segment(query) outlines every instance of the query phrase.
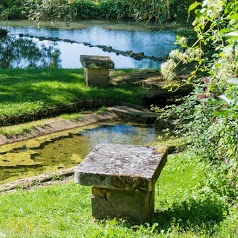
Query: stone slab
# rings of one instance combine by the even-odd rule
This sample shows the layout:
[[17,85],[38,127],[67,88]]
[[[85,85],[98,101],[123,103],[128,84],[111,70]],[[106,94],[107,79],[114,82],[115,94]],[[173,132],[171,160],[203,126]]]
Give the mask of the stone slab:
[[149,192],[144,191],[124,190],[109,189],[93,187],[92,190],[92,196],[91,200],[92,204],[92,216],[97,219],[114,218],[114,217],[121,218],[127,218],[131,219],[132,218],[137,220],[144,221],[150,217],[151,217],[154,212],[154,190]]
[[109,77],[109,70],[104,68],[86,68],[84,69],[84,73],[85,81],[87,86],[104,87],[109,85],[110,78]]
[[152,191],[155,183],[167,159],[167,149],[159,147],[140,146],[116,144],[99,144],[94,148],[77,168],[75,172],[75,182],[82,185],[113,189],[136,190]]
[[81,55],[80,58],[81,63],[84,68],[100,68],[109,69],[113,69],[115,65],[114,64],[110,57],[106,56],[102,56],[88,55]]

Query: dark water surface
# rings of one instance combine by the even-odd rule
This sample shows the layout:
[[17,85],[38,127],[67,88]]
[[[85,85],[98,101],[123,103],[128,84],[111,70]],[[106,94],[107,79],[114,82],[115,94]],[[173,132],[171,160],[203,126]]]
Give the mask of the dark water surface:
[[[51,67],[74,68],[80,68],[82,67],[79,59],[80,55],[101,55],[110,56],[115,63],[115,68],[158,68],[161,63],[150,59],[137,60],[119,54],[106,52],[96,45],[111,47],[116,50],[125,51],[131,51],[137,53],[143,52],[147,56],[163,57],[167,56],[170,51],[175,48],[174,43],[177,36],[171,31],[162,31],[151,25],[142,25],[138,23],[133,23],[133,25],[129,23],[107,22],[103,24],[100,22],[94,21],[83,26],[79,22],[77,27],[77,23],[74,23],[74,28],[70,28],[64,27],[64,29],[44,27],[39,28],[31,26],[15,26],[6,22],[0,22],[0,27],[7,29],[9,32],[9,37],[5,40],[0,41],[6,45],[0,48],[0,66],[17,67],[23,68],[28,67]],[[5,55],[10,55],[9,59],[10,63],[1,63]],[[50,36],[61,40],[55,41],[49,40]],[[27,37],[19,38],[19,34],[27,35],[32,37]],[[71,43],[62,40],[72,41]],[[4,50],[9,52],[4,54]],[[40,39],[44,36],[44,40]]]
[[25,142],[19,147],[9,151],[1,152],[0,157],[0,184],[18,179],[60,169],[69,168],[78,165],[87,154],[99,143],[115,143],[141,145],[151,145],[155,143],[161,132],[153,126],[147,127],[143,125],[134,125],[126,123],[128,124],[102,124],[92,127],[92,126],[80,131],[76,129],[65,136],[50,140],[47,140],[37,146],[30,146]]

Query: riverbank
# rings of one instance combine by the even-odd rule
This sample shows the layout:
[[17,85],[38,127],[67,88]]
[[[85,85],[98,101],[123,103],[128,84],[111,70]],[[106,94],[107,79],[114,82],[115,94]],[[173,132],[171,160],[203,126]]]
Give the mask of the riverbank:
[[[158,100],[158,103],[166,103],[166,97],[179,96],[175,93],[170,93],[162,87],[167,83],[161,78],[159,70],[135,70],[131,69],[125,70],[114,70],[110,72],[111,82],[110,87],[102,88],[88,87],[85,85],[83,69],[6,69],[0,71],[0,125],[3,126],[11,125],[57,116],[61,114],[77,112],[100,107],[124,104],[129,104],[145,106],[150,106],[149,101],[153,96],[157,92],[164,100]],[[180,75],[176,81],[177,85],[186,75]],[[189,89],[184,92],[189,93]]]
[[[46,19],[52,22],[56,20],[64,20],[68,23],[72,19],[80,20],[85,19],[113,19],[118,21],[121,20],[135,19],[139,21],[145,21],[148,19],[155,22],[163,22],[174,20],[185,23],[187,23],[187,9],[190,3],[185,3],[178,1],[162,3],[154,6],[149,6],[156,8],[156,12],[152,18],[151,13],[142,8],[146,5],[128,1],[129,0],[120,1],[102,0],[104,1],[82,0],[74,1],[64,5],[57,3],[53,4],[49,3],[48,4],[29,1],[14,0],[12,1],[5,1],[0,4],[1,8],[0,19],[26,19],[28,16],[32,21],[36,20],[40,21]],[[143,10],[143,18],[139,17],[138,16],[141,10]],[[136,3],[137,8],[133,7]]]
[[[148,90],[148,87],[147,89],[138,85],[111,85],[106,88],[94,88],[86,86],[84,80],[83,69],[65,70],[67,69],[8,69],[4,70],[0,70],[0,94],[1,98],[0,105],[0,126],[18,124],[24,122],[31,121],[54,116],[61,114],[82,111],[88,108],[96,108],[104,105],[103,100],[107,106],[106,102],[122,102],[138,105],[142,105],[142,98]],[[94,105],[91,103],[94,101]]]

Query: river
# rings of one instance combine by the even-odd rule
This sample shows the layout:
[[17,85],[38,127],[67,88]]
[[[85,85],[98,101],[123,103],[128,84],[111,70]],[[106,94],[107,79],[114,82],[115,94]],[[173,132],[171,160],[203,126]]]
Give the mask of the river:
[[[49,25],[45,24],[40,27],[25,21],[20,22],[0,22],[0,27],[9,30],[8,38],[1,40],[0,53],[0,67],[5,68],[41,68],[46,67],[69,68],[81,68],[82,66],[79,59],[81,55],[97,55],[110,56],[115,63],[115,68],[158,68],[163,60],[175,46],[176,34],[169,30],[160,30],[161,26],[153,24],[144,24],[132,22],[116,22],[98,21],[74,22],[68,27],[62,25],[53,27]],[[143,53],[143,59],[134,59],[133,54]]]

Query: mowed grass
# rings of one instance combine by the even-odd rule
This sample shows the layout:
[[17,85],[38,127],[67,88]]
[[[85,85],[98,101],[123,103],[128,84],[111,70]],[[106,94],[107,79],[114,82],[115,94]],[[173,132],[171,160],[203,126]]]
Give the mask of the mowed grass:
[[116,102],[123,102],[135,104],[142,104],[141,98],[147,91],[145,88],[137,86],[114,86],[112,85],[106,88],[85,87],[83,69],[8,69],[4,70],[0,69],[0,120],[2,121],[10,117],[16,117],[28,114],[33,114],[47,108],[66,104],[82,100],[112,100]]
[[155,202],[155,215],[148,223],[140,224],[134,224],[116,220],[100,222],[94,221],[91,215],[91,188],[77,185],[73,182],[46,187],[39,188],[28,191],[19,190],[11,193],[0,195],[0,237],[9,237],[13,238],[20,237],[87,237],[181,237],[237,237],[238,234],[237,225],[238,220],[236,210],[230,208],[216,195],[208,191],[202,193],[198,186],[206,188],[204,181],[203,167],[202,163],[198,163],[196,157],[192,157],[185,153],[181,153],[177,155],[170,155],[167,163],[156,185]]

